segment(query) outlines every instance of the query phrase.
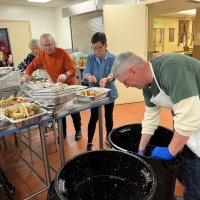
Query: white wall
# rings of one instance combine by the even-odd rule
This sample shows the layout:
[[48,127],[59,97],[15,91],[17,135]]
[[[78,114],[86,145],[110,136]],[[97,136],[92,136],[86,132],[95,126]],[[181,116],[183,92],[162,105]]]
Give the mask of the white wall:
[[55,30],[56,40],[57,46],[58,46],[65,49],[71,49],[72,47],[71,38],[70,21],[68,17],[63,18],[62,15],[62,9],[66,7],[67,6],[62,6],[54,8],[54,16]]
[[[14,5],[6,4],[0,4],[0,20],[28,20],[30,21],[31,31],[30,29],[32,38],[39,38],[42,33],[48,33],[52,34],[55,38],[57,45],[58,46],[65,49],[71,49],[72,47],[71,40],[70,21],[68,17],[63,18],[62,15],[62,9],[68,6],[65,5],[52,8],[39,7]],[[131,3],[136,3],[137,0],[116,0],[114,4],[118,3],[122,4]],[[109,0],[105,0],[104,3],[107,4],[113,4],[113,1]]]
[[0,4],[0,20],[28,20],[30,21],[31,29],[31,34],[32,38],[39,38],[42,33],[49,33],[55,36],[55,24],[53,9],[51,8],[36,7],[24,6],[12,5],[4,4]]

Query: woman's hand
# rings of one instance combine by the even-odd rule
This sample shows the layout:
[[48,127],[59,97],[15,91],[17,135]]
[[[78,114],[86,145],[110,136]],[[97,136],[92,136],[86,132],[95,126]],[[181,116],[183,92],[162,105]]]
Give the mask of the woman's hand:
[[108,78],[105,78],[101,79],[99,83],[100,87],[104,88],[106,85],[108,81]]
[[91,75],[90,74],[87,78],[88,81],[90,82],[97,83],[97,80],[95,76]]

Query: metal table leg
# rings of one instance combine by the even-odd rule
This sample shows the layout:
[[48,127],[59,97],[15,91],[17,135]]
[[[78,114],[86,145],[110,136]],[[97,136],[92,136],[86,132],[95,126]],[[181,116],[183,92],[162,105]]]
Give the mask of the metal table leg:
[[62,118],[58,119],[58,132],[59,142],[59,146],[60,156],[61,164],[62,166],[65,162],[64,147],[63,139],[64,141],[63,134],[63,129]]
[[[20,153],[22,153],[23,152],[22,147],[21,137],[21,133],[22,132],[18,131],[16,133],[16,138],[19,137],[18,146],[17,146]],[[17,138],[17,140],[18,140],[18,139]]]
[[42,124],[40,124],[39,127],[40,132],[41,144],[42,148],[42,152],[44,163],[45,172],[46,178],[47,186],[49,189],[51,182],[50,169],[47,153],[46,143],[45,132],[45,126]]
[[58,151],[58,146],[56,132],[56,121],[54,117],[52,123],[53,129],[54,139],[54,143],[56,147],[56,151]]
[[33,159],[32,148],[32,140],[31,129],[29,128],[27,128],[28,138],[28,143],[30,147],[29,149],[30,153],[31,162],[33,163]]
[[99,145],[100,149],[103,149],[103,128],[102,113],[102,106],[99,106],[98,108],[99,122]]

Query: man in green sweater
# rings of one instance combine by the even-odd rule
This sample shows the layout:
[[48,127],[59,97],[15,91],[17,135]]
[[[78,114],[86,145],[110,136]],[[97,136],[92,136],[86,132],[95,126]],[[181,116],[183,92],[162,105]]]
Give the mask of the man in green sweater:
[[139,89],[143,89],[143,93],[146,106],[146,110],[142,124],[142,135],[139,146],[138,153],[140,155],[144,155],[146,147],[152,135],[153,135],[159,124],[161,107],[166,107],[173,111],[174,115],[174,135],[168,147],[155,147],[151,153],[151,157],[169,160],[175,157],[177,153],[181,153],[184,160],[181,170],[181,174],[185,185],[184,200],[200,200],[200,125],[200,102],[199,98],[200,92],[200,61],[187,56],[176,54],[169,54],[154,58],[148,62],[131,52],[120,53],[113,65],[113,75],[122,83],[127,87],[135,87]]

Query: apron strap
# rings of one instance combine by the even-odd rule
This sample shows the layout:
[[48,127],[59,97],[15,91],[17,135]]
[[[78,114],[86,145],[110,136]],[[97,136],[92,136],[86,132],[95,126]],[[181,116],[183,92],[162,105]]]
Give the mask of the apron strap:
[[150,68],[152,73],[157,86],[159,89],[159,91],[164,92],[160,87],[157,81],[155,74],[153,70],[152,64],[149,62]]

